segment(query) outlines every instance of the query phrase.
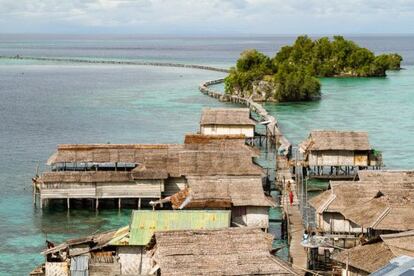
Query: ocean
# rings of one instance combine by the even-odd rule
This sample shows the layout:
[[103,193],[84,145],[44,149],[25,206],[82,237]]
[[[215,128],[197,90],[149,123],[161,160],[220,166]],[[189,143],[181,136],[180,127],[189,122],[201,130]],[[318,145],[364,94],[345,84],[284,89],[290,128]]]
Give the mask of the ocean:
[[[103,209],[98,212],[91,210],[73,209],[68,212],[61,206],[40,210],[32,207],[31,180],[39,163],[41,170],[45,169],[45,162],[59,143],[181,143],[185,133],[196,132],[202,107],[230,106],[200,94],[198,87],[200,81],[223,77],[223,73],[181,68],[166,68],[143,66],[97,64],[85,64],[7,59],[0,59],[0,234],[2,242],[0,246],[0,275],[25,275],[44,260],[39,253],[43,248],[45,239],[59,242],[65,239],[123,226],[129,222],[130,210],[115,210]],[[385,165],[393,169],[414,169],[414,47],[414,36],[345,36],[378,53],[397,52],[404,56],[403,71],[389,72],[387,78],[335,79],[321,79],[323,98],[319,102],[303,103],[265,104],[266,108],[276,116],[286,136],[295,143],[304,139],[311,129],[343,129],[368,131],[372,145],[383,153]],[[270,37],[183,37],[39,35],[0,35],[0,56],[77,57],[93,60],[123,60],[172,62],[207,65],[227,68],[233,65],[242,50],[249,48],[256,48],[271,56],[282,46],[292,43],[295,37],[278,36]],[[278,234],[277,225],[273,225],[274,230]]]

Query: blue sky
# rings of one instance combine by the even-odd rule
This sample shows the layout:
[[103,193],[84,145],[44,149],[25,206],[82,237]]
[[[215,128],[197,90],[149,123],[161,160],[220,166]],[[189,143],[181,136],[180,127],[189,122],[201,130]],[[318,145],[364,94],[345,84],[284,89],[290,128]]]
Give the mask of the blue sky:
[[71,0],[0,0],[0,33],[122,33],[145,34],[189,34],[193,35],[236,34],[296,34],[300,33],[317,34],[327,34],[340,33],[344,34],[395,33],[414,33],[414,0],[279,0]]

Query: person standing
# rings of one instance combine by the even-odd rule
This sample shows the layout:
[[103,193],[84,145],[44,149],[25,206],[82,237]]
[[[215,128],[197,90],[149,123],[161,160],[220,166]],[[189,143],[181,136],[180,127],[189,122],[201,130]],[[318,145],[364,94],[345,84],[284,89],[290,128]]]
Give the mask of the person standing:
[[294,205],[293,204],[293,200],[294,196],[292,190],[289,191],[289,196],[290,206]]
[[306,230],[305,229],[302,240],[305,242],[307,242],[309,237],[308,231]]

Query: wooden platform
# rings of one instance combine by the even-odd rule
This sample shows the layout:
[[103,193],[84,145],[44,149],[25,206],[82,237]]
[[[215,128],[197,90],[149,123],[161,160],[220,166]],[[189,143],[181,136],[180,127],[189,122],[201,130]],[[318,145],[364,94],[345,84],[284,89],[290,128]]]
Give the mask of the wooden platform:
[[[289,244],[289,252],[292,262],[293,267],[296,269],[307,269],[307,254],[305,250],[301,244],[303,234],[305,229],[302,222],[302,217],[300,213],[299,206],[299,202],[297,194],[296,182],[292,179],[292,175],[289,169],[287,160],[282,156],[277,156],[277,167],[276,178],[279,183],[282,187],[282,195],[281,204],[288,218]],[[292,206],[290,206],[289,199],[289,191],[287,190],[288,184],[287,186],[288,180],[290,183],[290,188],[293,192],[294,198]]]

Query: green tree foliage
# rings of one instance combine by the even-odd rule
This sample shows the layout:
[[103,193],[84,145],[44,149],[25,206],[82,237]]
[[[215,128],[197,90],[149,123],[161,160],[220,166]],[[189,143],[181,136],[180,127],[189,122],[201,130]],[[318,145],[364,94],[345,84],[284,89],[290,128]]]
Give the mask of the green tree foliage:
[[270,58],[256,50],[252,49],[253,50],[245,50],[241,55],[238,61],[237,60],[236,68],[231,68],[229,76],[226,79],[225,86],[226,84],[226,91],[237,90],[249,90],[253,81],[262,79],[265,75],[272,74],[271,63]]
[[402,58],[399,54],[393,53],[395,54],[384,54],[380,55],[375,58],[375,62],[378,66],[382,66],[386,70],[400,70],[401,68],[400,66],[403,59]]
[[273,97],[276,101],[282,102],[289,101],[298,101],[311,100],[320,97],[320,84],[319,80],[312,75],[303,67],[296,67],[292,65],[284,64],[279,66],[277,73],[273,77],[274,83],[278,84]]
[[320,96],[320,82],[314,77],[338,77],[343,76],[362,77],[385,76],[386,70],[399,70],[402,58],[399,54],[384,54],[376,56],[370,51],[341,36],[334,36],[332,40],[326,37],[313,40],[307,36],[299,36],[292,46],[284,46],[272,59],[255,50],[247,50],[243,52],[235,67],[231,69],[229,74],[225,81],[226,93],[241,93],[245,96],[251,95],[254,83],[263,79],[270,80],[274,83],[275,89],[270,97],[278,101],[292,101],[309,100]]

